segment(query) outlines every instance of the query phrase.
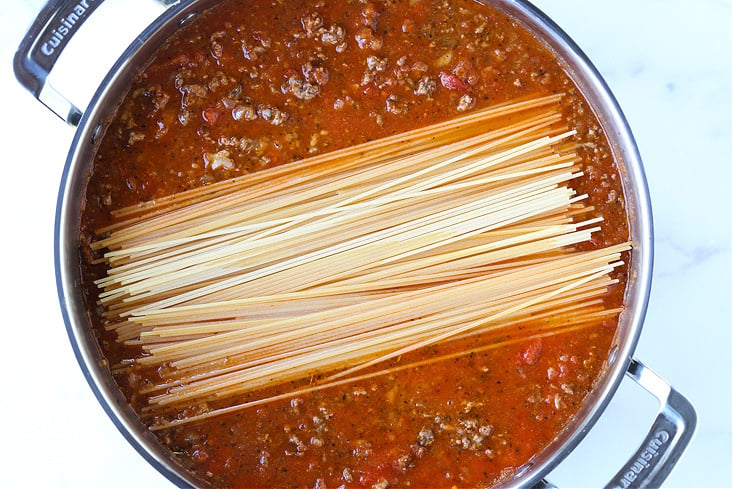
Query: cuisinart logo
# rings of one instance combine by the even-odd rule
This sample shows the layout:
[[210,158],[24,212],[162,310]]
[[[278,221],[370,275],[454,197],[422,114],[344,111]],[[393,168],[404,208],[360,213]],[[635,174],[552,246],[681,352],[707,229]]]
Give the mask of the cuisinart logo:
[[644,470],[650,467],[652,462],[662,451],[663,446],[670,440],[670,435],[667,431],[661,430],[656,432],[654,436],[628,467],[627,471],[622,474],[614,489],[624,489],[633,485],[636,486],[634,483]]
[[85,16],[93,8],[89,5],[96,0],[80,0],[72,4],[68,12],[62,13],[61,18],[56,25],[51,31],[50,37],[40,46],[40,52],[44,55],[49,56],[53,55],[56,50],[77,25],[81,24]]

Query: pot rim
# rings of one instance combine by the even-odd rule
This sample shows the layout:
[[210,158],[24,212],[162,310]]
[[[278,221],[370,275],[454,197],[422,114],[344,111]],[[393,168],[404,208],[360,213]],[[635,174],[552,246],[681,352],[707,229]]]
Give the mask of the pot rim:
[[[653,258],[653,235],[650,197],[639,151],[623,112],[602,76],[578,45],[550,18],[526,0],[497,0],[489,3],[508,13],[542,40],[558,57],[591,106],[605,131],[616,160],[620,163],[633,249],[630,273],[624,301],[625,305],[605,370],[575,419],[558,438],[502,485],[534,487],[575,448],[604,411],[627,371],[640,335],[650,295]],[[63,318],[74,353],[87,381],[102,407],[128,442],[159,472],[178,487],[195,487],[202,484],[174,460],[137,418],[112,378],[88,325],[88,314],[79,293],[79,268],[78,237],[81,200],[87,176],[86,156],[94,151],[106,119],[124,91],[130,76],[178,26],[190,20],[216,0],[189,0],[169,9],[149,26],[120,57],[104,79],[81,118],[70,148],[61,178],[55,218],[54,243],[54,260],[58,295]]]

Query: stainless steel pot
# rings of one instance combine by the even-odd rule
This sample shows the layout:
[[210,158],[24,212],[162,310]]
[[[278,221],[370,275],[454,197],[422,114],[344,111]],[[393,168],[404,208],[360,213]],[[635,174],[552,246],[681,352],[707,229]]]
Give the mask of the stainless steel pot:
[[[105,77],[86,110],[79,110],[48,83],[48,76],[67,43],[103,0],[52,0],[42,11],[19,48],[14,61],[15,73],[20,82],[57,115],[77,128],[67,159],[59,191],[55,233],[55,264],[60,305],[69,336],[79,363],[94,393],[116,426],[143,457],[176,485],[192,488],[201,484],[176,463],[138,419],[121,394],[101,355],[90,325],[79,288],[79,250],[80,205],[89,169],[105,124],[126,91],[130,80],[145,64],[154,51],[181,25],[192,20],[218,0],[159,0],[164,13],[138,36]],[[610,481],[606,487],[659,487],[688,445],[696,424],[696,415],[691,403],[633,356],[641,330],[649,296],[653,256],[652,218],[646,181],[639,154],[626,120],[604,81],[588,59],[568,36],[544,14],[525,0],[485,0],[507,12],[549,46],[588,100],[609,137],[612,151],[619,162],[629,214],[634,251],[625,301],[626,305],[603,375],[575,418],[552,444],[517,472],[505,485],[528,487],[555,487],[543,478],[572,451],[600,416],[625,376],[637,382],[658,399],[660,406],[657,416],[638,449]]]

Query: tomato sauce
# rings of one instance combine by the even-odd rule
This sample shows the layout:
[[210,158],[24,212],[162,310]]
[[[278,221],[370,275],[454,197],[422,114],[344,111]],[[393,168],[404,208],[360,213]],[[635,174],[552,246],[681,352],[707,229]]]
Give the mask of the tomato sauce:
[[[139,353],[132,347],[122,346],[104,329],[92,281],[103,274],[88,246],[96,230],[112,221],[112,210],[440,121],[474,109],[525,96],[563,93],[564,120],[575,130],[585,176],[575,186],[606,220],[590,247],[626,241],[629,236],[618,170],[597,120],[551,52],[511,18],[490,7],[467,0],[329,0],[269,1],[226,0],[178,31],[136,78],[105,133],[88,184],[82,222],[83,280],[101,348],[112,366]],[[616,324],[608,320],[599,326],[554,336],[513,342],[501,347],[306,394],[192,424],[155,431],[162,443],[203,483],[225,487],[489,487],[503,481],[550,443],[575,414],[603,368]],[[141,409],[147,400],[137,392],[149,371],[115,370],[116,380],[134,408]],[[433,346],[402,360],[416,360],[482,344],[480,336],[457,344]],[[621,282],[605,297],[609,307],[621,306],[627,271],[623,267],[614,273]]]

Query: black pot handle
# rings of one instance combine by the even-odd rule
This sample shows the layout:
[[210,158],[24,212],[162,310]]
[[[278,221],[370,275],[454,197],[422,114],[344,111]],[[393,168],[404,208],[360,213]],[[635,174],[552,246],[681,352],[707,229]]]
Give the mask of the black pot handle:
[[[70,40],[96,9],[102,4],[104,0],[49,0],[38,15],[23,39],[15,55],[13,64],[16,77],[21,84],[49,109],[71,125],[77,125],[83,112],[48,82],[49,74]],[[181,0],[155,0],[167,7],[176,4]]]

